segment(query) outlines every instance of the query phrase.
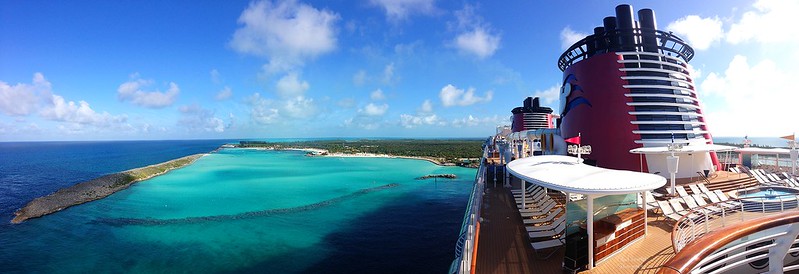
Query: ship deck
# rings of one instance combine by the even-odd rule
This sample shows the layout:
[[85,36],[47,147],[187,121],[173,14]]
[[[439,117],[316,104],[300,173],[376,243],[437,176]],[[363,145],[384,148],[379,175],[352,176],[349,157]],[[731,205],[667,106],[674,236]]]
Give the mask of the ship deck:
[[[554,251],[551,257],[544,259],[538,256],[529,243],[521,218],[510,190],[499,185],[495,188],[489,182],[484,198],[478,243],[475,273],[567,273],[562,268],[564,249],[562,248],[538,251],[542,257]],[[584,271],[580,273],[656,273],[660,266],[674,256],[671,240],[671,231],[673,222],[651,215],[648,219],[648,229],[647,236],[611,257],[601,262],[591,271]]]

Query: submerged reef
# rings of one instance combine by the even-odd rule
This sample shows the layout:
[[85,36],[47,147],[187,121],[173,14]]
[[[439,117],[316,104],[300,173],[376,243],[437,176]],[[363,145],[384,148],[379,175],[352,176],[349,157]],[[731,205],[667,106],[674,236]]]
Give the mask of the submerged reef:
[[28,219],[40,217],[55,212],[62,210],[68,207],[104,198],[118,191],[125,189],[134,183],[152,178],[166,173],[172,170],[183,167],[192,163],[201,157],[206,154],[197,154],[171,160],[166,162],[107,175],[58,190],[54,193],[34,199],[22,208],[15,212],[15,216],[10,223],[18,224]]

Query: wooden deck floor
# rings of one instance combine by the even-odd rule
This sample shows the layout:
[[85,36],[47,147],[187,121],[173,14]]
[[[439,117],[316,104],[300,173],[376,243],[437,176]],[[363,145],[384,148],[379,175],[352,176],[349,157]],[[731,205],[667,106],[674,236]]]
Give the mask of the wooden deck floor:
[[509,189],[499,187],[486,189],[482,212],[482,221],[480,225],[480,236],[478,240],[476,273],[562,273],[561,268],[564,249],[556,249],[557,253],[547,260],[541,260],[537,258],[531,246],[515,203]]

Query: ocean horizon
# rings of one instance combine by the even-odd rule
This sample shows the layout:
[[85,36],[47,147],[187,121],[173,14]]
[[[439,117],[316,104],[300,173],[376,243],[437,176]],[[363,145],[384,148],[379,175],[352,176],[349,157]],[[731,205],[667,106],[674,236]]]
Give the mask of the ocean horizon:
[[[107,174],[156,163],[188,155],[207,152],[233,140],[191,140],[183,141],[6,142],[0,144],[0,151],[5,156],[0,161],[0,201],[2,217],[0,228],[0,271],[5,273],[28,272],[262,272],[290,273],[337,272],[421,273],[446,271],[454,256],[455,244],[476,169],[437,166],[426,161],[408,159],[309,157],[298,151],[264,151],[241,149],[223,149],[203,157],[191,165],[134,185],[104,199],[79,205],[16,225],[9,224],[14,211],[32,199],[70,185]],[[451,173],[459,175],[456,180],[418,180],[414,178],[431,173]]]

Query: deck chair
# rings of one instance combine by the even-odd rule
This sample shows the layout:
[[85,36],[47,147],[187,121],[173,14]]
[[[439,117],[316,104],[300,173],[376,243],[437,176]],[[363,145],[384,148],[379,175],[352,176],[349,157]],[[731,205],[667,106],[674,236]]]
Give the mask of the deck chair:
[[728,210],[734,210],[736,209],[736,205],[735,205],[721,201],[715,193],[711,191],[712,192],[708,192],[704,193],[707,198],[711,200],[711,201],[714,205],[723,207]]
[[740,173],[740,172],[737,167],[730,167],[729,170],[730,171],[734,173]]
[[777,175],[772,173],[768,173],[767,176],[768,176],[773,179],[771,180],[773,181],[777,181],[781,180]]
[[542,224],[545,223],[550,222],[554,219],[556,215],[560,214],[563,210],[563,208],[559,207],[552,211],[544,217],[535,219],[533,218],[523,218],[523,223],[526,225]]
[[686,197],[681,197],[682,199],[689,208],[690,209],[697,212],[701,212],[705,214],[711,214],[714,212],[710,210],[700,207],[694,199],[693,196],[684,196]]
[[517,205],[517,209],[518,208],[520,212],[541,211],[542,211],[542,209],[547,207],[551,205],[555,205],[557,203],[556,202],[547,196],[546,197],[537,201],[530,201],[526,206],[526,208],[522,208],[521,204]]
[[[532,184],[526,188],[525,189],[526,192],[530,192],[537,189],[541,187],[539,185]],[[511,192],[515,194],[519,193],[520,195],[521,191],[522,190],[516,189],[511,189]]]
[[675,186],[676,190],[677,193],[682,197],[689,196],[686,190],[683,186],[677,185],[679,186]]
[[706,187],[704,183],[701,183],[697,184],[698,188],[701,190],[701,194],[702,193],[710,192],[710,190]]
[[674,211],[671,207],[668,202],[664,201],[657,201],[658,204],[663,216],[673,220],[678,221],[683,216],[674,212]]
[[697,205],[713,212],[717,213],[722,211],[722,209],[717,206],[711,205],[708,204],[705,199],[703,194],[693,194],[692,196]]
[[523,200],[525,200],[528,204],[532,201],[536,201],[544,199],[544,196],[547,196],[545,192],[541,191],[539,192],[527,195],[524,197],[520,196],[518,197],[514,197],[515,200],[517,204],[517,206],[522,204]]
[[690,218],[699,217],[696,215],[689,212],[691,211],[684,209],[686,208],[682,207],[681,200],[683,200],[678,198],[675,198],[668,200],[669,203],[674,210],[674,212],[680,215],[687,216]]
[[539,251],[556,247],[564,246],[565,242],[565,235],[561,234],[561,235],[554,239],[538,241],[531,241],[531,245],[539,259],[545,260],[549,258],[557,252],[557,248],[545,256],[540,256]]
[[553,229],[540,231],[528,232],[528,237],[532,239],[535,238],[554,237],[559,235],[563,233],[565,229],[566,225],[566,224],[565,220],[564,222],[559,222]]
[[[655,198],[654,197],[649,191],[645,191],[645,197],[647,198],[647,202],[646,209],[648,210],[652,209],[653,210],[658,208],[658,205]],[[643,199],[642,199],[640,194],[638,194],[638,203],[642,208]]]
[[551,211],[555,206],[555,205],[554,201],[547,203],[547,205],[540,209],[520,209],[519,211],[521,216],[524,217],[530,217],[541,216]]
[[556,228],[560,223],[565,223],[566,219],[566,214],[562,214],[562,215],[551,222],[542,224],[540,225],[526,225],[525,228],[528,232],[537,232],[541,231],[552,230]]
[[[543,194],[536,197],[528,197],[525,204],[526,208],[538,208],[542,207],[546,203],[553,200],[547,195]],[[523,209],[523,204],[521,199],[519,199],[516,204],[517,208],[522,209]]]
[[[533,185],[527,188],[526,188],[524,192],[526,192],[528,195],[539,191],[544,190],[544,188],[537,185]],[[514,196],[521,196],[523,192],[518,189],[512,189],[511,192]]]
[[696,184],[692,184],[690,185],[687,186],[692,190],[693,193],[691,194],[701,194],[702,192],[698,187]]
[[714,190],[713,192],[715,193],[721,201],[735,205],[736,207],[741,205],[741,203],[737,201],[733,201],[729,199],[725,193],[719,190]]

